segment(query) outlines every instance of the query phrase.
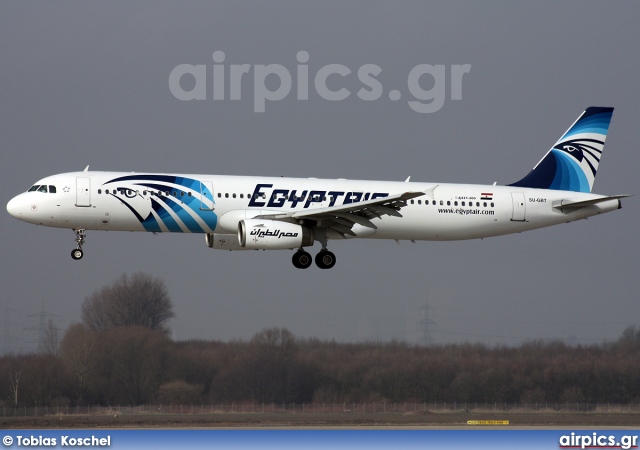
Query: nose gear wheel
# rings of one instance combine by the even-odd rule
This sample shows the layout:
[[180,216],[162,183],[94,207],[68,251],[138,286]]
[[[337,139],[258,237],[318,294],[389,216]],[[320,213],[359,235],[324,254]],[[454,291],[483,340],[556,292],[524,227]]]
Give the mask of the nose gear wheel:
[[72,259],[79,260],[83,257],[83,253],[82,246],[85,242],[86,234],[86,230],[81,228],[79,229],[74,229],[76,236],[75,240],[77,245],[76,249],[72,250],[71,255]]

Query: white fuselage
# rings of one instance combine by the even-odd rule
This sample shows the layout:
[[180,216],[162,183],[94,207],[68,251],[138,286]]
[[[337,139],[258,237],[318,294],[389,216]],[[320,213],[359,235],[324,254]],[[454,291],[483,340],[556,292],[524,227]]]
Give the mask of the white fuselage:
[[[619,208],[619,200],[612,199],[577,209],[562,210],[560,204],[603,198],[596,194],[565,191],[486,185],[321,179],[111,172],[75,172],[46,177],[35,184],[46,188],[20,194],[9,202],[7,209],[14,217],[33,224],[65,228],[93,230],[180,232],[237,235],[238,217],[247,218],[262,214],[273,214],[316,209],[377,198],[405,192],[426,192],[421,196],[407,201],[407,205],[401,209],[401,217],[385,216],[373,219],[376,229],[356,225],[353,230],[358,238],[410,240],[463,240],[510,234],[577,220]],[[326,238],[336,239],[344,237],[330,231]]]
[[[8,213],[21,220],[40,225],[74,229],[77,247],[70,253],[74,260],[82,259],[86,230],[101,230],[202,233],[209,248],[234,250],[249,249],[262,250],[297,249],[292,258],[293,267],[306,270],[314,260],[320,269],[331,269],[336,263],[335,255],[327,248],[329,240],[355,238],[444,241],[483,238],[520,232],[578,220],[620,208],[620,199],[628,195],[602,196],[591,193],[613,111],[612,107],[588,107],[526,176],[509,186],[403,182],[175,174],[104,172],[74,172],[47,177],[10,201],[7,206]],[[323,247],[313,259],[303,248],[312,246],[318,241]]]

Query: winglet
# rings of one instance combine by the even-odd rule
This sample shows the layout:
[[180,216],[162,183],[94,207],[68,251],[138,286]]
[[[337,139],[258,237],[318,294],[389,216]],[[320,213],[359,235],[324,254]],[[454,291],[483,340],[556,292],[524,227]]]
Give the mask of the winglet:
[[426,189],[426,190],[422,192],[433,200],[434,198],[434,193],[435,189],[439,187],[439,185],[434,185],[433,187]]

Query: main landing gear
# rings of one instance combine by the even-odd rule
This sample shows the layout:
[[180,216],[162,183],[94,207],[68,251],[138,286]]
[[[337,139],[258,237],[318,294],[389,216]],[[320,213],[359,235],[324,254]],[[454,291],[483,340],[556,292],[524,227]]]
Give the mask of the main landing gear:
[[71,255],[72,259],[79,260],[83,257],[83,253],[82,246],[85,242],[86,234],[86,229],[74,229],[76,236],[76,242],[77,246],[76,249],[72,250]]
[[[316,265],[321,269],[330,269],[336,264],[336,256],[325,248],[316,255],[315,260]],[[295,267],[299,269],[304,269],[309,268],[312,262],[312,258],[310,254],[302,249],[300,249],[292,256],[292,262]]]
[[299,269],[305,269],[310,266],[312,262],[312,258],[310,254],[304,250],[300,249],[295,253],[292,258],[292,262],[295,267]]

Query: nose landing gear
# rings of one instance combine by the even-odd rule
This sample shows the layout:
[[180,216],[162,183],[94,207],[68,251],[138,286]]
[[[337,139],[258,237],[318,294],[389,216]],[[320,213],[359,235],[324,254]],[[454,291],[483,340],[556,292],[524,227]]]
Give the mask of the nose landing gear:
[[72,250],[71,255],[72,259],[79,260],[83,257],[83,253],[82,246],[85,242],[86,234],[86,230],[81,228],[82,229],[74,229],[76,236],[76,242],[77,246],[76,249]]

